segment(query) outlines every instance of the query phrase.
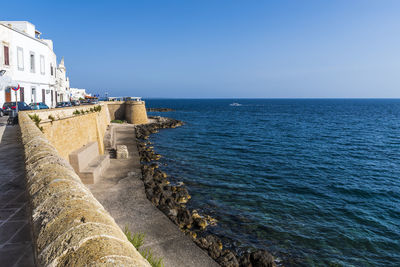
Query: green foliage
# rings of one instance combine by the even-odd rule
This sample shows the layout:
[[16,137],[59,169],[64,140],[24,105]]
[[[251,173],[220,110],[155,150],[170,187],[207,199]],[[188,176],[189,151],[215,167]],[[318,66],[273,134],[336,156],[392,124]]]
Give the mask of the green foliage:
[[49,115],[48,118],[49,119],[53,122],[55,119],[52,115]]
[[121,124],[125,122],[121,120],[120,120],[111,120],[112,123],[120,123]]
[[30,117],[32,121],[34,121],[37,126],[38,126],[41,120],[39,116],[36,114],[32,115],[29,115],[29,117]]
[[28,115],[33,122],[34,120],[35,125],[39,128],[39,130],[43,132],[44,128],[43,130],[43,127],[39,126],[39,125],[41,121],[40,117],[36,114],[32,114],[34,115]]
[[97,105],[99,106],[96,106],[93,108],[95,112],[100,112],[102,108],[101,105]]
[[144,241],[145,234],[140,233],[136,233],[132,234],[130,230],[129,230],[127,226],[125,226],[124,232],[128,239],[132,244],[136,248],[138,249],[143,245]]
[[159,258],[153,255],[153,252],[149,249],[139,250],[140,247],[144,244],[144,240],[145,234],[141,233],[131,233],[131,232],[126,225],[124,231],[124,232],[127,237],[127,238],[132,244],[139,252],[150,264],[153,267],[164,267],[163,260],[162,258]]
[[75,115],[79,115],[80,113],[80,111],[76,109],[73,113]]
[[94,108],[90,108],[90,112],[94,112],[95,111]]
[[162,258],[155,257],[150,249],[145,249],[147,250],[141,250],[139,251],[144,258],[149,262],[152,267],[164,267],[163,260]]

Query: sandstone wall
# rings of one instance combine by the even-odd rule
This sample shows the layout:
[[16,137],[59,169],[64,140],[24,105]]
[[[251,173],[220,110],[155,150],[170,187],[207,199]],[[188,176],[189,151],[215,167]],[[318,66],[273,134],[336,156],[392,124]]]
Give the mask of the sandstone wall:
[[110,118],[112,120],[125,120],[130,123],[135,124],[141,124],[148,123],[148,119],[145,105],[145,101],[116,101],[114,102],[104,102],[108,107]]
[[126,106],[124,101],[114,101],[112,102],[107,102],[110,118],[112,120],[124,120],[125,118],[125,110]]
[[[63,108],[49,109],[37,110],[29,111],[29,115],[33,113],[38,115],[42,120],[43,121],[50,121],[49,116],[49,115],[53,116],[55,120],[72,117],[76,115],[72,114],[77,110],[81,111],[82,110],[87,110],[91,108],[93,108],[98,105],[80,105],[82,106],[70,107]],[[101,102],[99,105],[103,107],[106,108],[108,106]]]
[[146,110],[145,103],[144,101],[128,101],[124,104],[126,105],[125,112],[125,117],[128,122],[134,124],[143,124],[148,123],[148,119]]
[[[28,112],[19,112],[19,120],[25,153],[27,188],[27,194],[29,198],[32,217],[33,236],[37,266],[151,266],[148,262],[140,255],[127,239],[114,220],[104,208],[93,196],[89,190],[82,184],[80,179],[66,160],[60,157],[57,150],[28,116]],[[68,119],[72,127],[76,119],[81,120],[85,116],[94,120],[99,114],[90,114]]]
[[[90,142],[97,141],[99,148],[99,155],[104,154],[104,137],[107,127],[113,119],[126,120],[130,123],[137,124],[147,123],[148,120],[144,101],[130,101],[122,102],[104,102],[99,104],[102,108],[100,112],[92,112],[78,115],[72,114],[78,110],[80,111],[93,109],[96,105],[85,105],[74,107],[45,110],[37,110],[27,112],[31,115],[35,114],[39,116],[41,120],[40,125],[43,129],[43,133],[50,142],[56,149],[62,158],[69,160],[69,154]],[[49,116],[53,117],[51,120]]]
[[[90,142],[97,141],[99,148],[99,154],[104,154],[104,144],[103,140],[107,127],[110,123],[110,118],[107,104],[101,104],[102,108],[100,112],[92,112],[78,115],[74,115],[73,112],[77,110],[88,110],[95,107],[94,105],[90,105],[68,108],[32,111],[28,113],[31,115],[36,114],[42,119],[40,126],[43,127],[43,132],[45,136],[56,149],[61,157],[69,161],[69,154]],[[50,114],[55,120],[48,119]]]

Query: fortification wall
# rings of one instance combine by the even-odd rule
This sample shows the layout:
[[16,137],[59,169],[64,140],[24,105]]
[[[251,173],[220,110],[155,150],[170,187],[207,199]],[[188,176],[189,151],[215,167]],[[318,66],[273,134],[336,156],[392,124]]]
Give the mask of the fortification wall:
[[115,102],[104,102],[108,107],[110,118],[112,120],[125,120],[130,123],[135,124],[141,124],[148,123],[148,119],[145,105],[145,101],[117,101]]
[[[141,256],[129,241],[110,215],[83,184],[68,162],[58,154],[58,151],[28,116],[28,112],[19,112],[19,120],[25,153],[27,188],[27,193],[30,204],[36,260],[37,266],[151,266],[148,262]],[[91,121],[98,117],[98,114],[88,114],[81,117],[67,119],[70,127],[74,126],[76,121],[87,118]],[[65,120],[60,120],[60,124],[67,124]]]
[[[104,102],[98,105],[86,105],[75,107],[45,110],[37,110],[28,112],[29,115],[37,115],[41,119],[40,126],[43,127],[43,133],[50,142],[56,149],[62,158],[69,160],[69,154],[90,142],[97,141],[100,155],[104,154],[104,136],[107,128],[111,120],[119,119],[120,120],[127,120],[129,123],[138,124],[148,123],[148,120],[144,101],[130,101],[122,102]],[[93,112],[89,110],[101,105],[101,112]],[[77,115],[73,113],[77,111],[88,111],[90,112]]]
[[125,118],[125,112],[126,106],[124,101],[115,101],[113,102],[107,102],[108,109],[109,111],[109,115],[111,120],[124,120]]
[[[107,127],[110,123],[110,118],[107,104],[101,104],[101,111],[97,112],[90,111],[96,106],[91,105],[68,108],[47,110],[41,110],[29,112],[30,115],[36,114],[41,118],[40,126],[43,127],[43,132],[45,136],[56,149],[61,157],[69,161],[69,154],[90,142],[97,141],[98,144],[99,154],[104,154],[104,137]],[[89,111],[88,113],[76,115],[72,113],[78,111]],[[54,120],[48,118],[51,116]]]
[[125,112],[125,117],[128,122],[134,124],[143,124],[148,123],[148,119],[146,110],[145,103],[144,101],[128,101],[124,104],[126,105]]

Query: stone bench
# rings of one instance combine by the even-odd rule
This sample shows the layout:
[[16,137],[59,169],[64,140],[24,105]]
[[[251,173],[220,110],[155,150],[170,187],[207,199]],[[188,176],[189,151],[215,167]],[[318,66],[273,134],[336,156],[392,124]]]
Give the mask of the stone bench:
[[69,155],[69,161],[71,165],[79,176],[84,184],[92,184],[96,183],[97,179],[108,167],[110,163],[110,159],[109,155],[99,155],[98,146],[97,142],[91,142],[77,150],[73,152]]

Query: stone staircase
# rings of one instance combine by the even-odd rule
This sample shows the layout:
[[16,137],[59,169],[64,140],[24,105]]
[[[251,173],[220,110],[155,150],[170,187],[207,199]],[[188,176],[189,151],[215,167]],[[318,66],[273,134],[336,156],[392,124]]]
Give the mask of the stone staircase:
[[98,146],[97,142],[91,142],[77,150],[73,152],[69,155],[69,160],[71,165],[79,176],[84,184],[94,184],[102,174],[106,170],[110,164],[110,154],[99,155]]

